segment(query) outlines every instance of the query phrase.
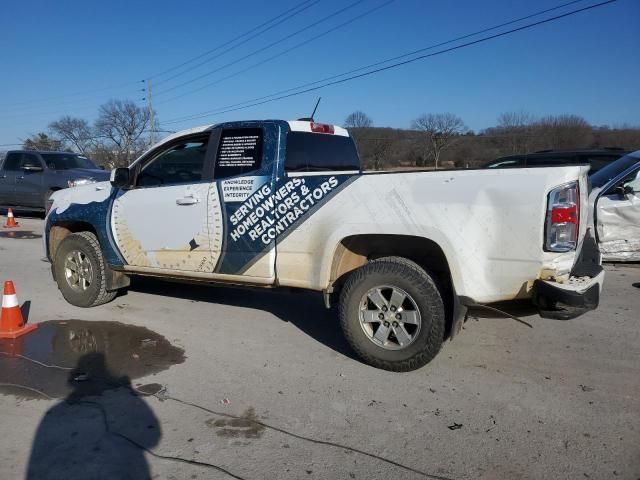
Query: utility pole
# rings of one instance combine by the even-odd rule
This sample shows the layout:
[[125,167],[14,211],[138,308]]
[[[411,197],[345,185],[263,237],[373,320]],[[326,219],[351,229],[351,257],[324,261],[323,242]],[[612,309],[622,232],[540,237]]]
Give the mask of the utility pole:
[[147,83],[147,96],[149,115],[149,129],[150,127],[149,141],[150,145],[155,144],[155,133],[156,129],[155,120],[155,115],[153,107],[152,92],[152,80],[148,78]]

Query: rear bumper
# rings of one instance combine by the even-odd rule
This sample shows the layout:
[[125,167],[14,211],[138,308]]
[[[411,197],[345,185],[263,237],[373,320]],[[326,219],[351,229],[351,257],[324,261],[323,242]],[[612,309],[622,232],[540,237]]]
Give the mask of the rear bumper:
[[563,283],[538,279],[534,282],[532,294],[532,302],[538,307],[540,316],[546,318],[565,320],[575,318],[590,310],[597,309],[605,273],[601,265],[601,256],[597,243],[588,229],[568,281]]
[[595,277],[571,277],[567,283],[561,284],[549,281],[535,280],[533,288],[533,302],[538,308],[540,316],[544,318],[567,320],[575,318],[598,307],[605,273],[602,269]]

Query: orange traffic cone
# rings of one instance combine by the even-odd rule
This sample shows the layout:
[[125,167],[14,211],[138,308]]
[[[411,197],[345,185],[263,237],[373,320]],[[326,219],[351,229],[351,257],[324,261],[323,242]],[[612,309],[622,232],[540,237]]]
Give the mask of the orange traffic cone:
[[6,225],[5,223],[4,228],[14,228],[19,226],[19,223],[16,222],[14,216],[13,212],[11,208],[8,209]]
[[2,301],[2,309],[0,315],[0,339],[14,339],[37,328],[37,324],[26,325],[24,321],[12,281],[6,281],[4,285],[4,291]]

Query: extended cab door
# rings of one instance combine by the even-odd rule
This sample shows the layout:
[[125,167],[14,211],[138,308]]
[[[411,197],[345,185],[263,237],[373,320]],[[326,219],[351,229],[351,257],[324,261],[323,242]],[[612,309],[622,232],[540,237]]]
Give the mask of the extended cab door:
[[210,130],[202,133],[181,137],[164,145],[151,152],[136,165],[134,173],[134,184],[132,188],[118,192],[112,208],[111,229],[117,245],[127,264],[126,268],[134,270],[157,269],[171,271],[211,273],[215,264],[211,244],[211,226],[208,213],[211,195],[217,198],[216,186],[211,183]]
[[597,232],[601,250],[605,259],[612,260],[640,260],[640,168],[636,168],[622,180],[613,185],[597,200]]
[[275,282],[275,237],[267,234],[275,225],[277,202],[275,188],[275,173],[280,155],[280,143],[282,125],[277,122],[243,122],[239,125],[234,123],[227,128],[223,125],[219,130],[220,138],[215,157],[214,176],[219,193],[220,211],[215,207],[211,209],[212,220],[216,221],[216,215],[222,214],[223,235],[212,237],[214,255],[220,254],[215,272],[220,278],[232,280],[235,276],[242,276],[242,281],[264,284]]

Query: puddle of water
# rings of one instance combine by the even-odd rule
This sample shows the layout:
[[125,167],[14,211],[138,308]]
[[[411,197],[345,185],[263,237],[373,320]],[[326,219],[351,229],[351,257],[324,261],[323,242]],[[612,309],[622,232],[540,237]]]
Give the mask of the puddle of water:
[[[24,398],[42,398],[38,391],[55,398],[64,397],[72,391],[81,391],[84,395],[99,394],[106,390],[129,384],[130,380],[159,372],[185,360],[184,350],[173,345],[164,337],[146,328],[123,324],[119,322],[67,320],[42,322],[36,330],[14,340],[0,340],[0,384],[22,385],[27,388],[0,385],[0,392]],[[70,370],[48,368],[19,357],[25,356],[44,364],[63,366]],[[150,393],[158,384],[151,384]]]
[[15,231],[12,230],[8,231],[0,231],[0,238],[26,239],[37,239],[42,238],[42,235],[34,233],[33,231]]

